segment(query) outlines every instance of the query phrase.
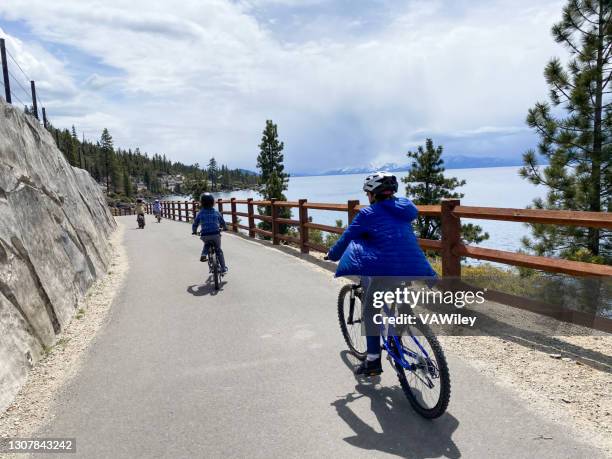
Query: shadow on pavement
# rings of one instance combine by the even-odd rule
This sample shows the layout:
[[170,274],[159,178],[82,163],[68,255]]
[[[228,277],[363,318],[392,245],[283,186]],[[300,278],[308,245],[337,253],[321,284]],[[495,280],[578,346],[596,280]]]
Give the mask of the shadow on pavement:
[[[368,450],[376,450],[407,458],[426,458],[437,457],[460,458],[461,454],[451,437],[459,424],[458,420],[447,412],[436,420],[425,420],[413,411],[400,386],[380,387],[380,377],[368,379],[358,379],[355,391],[347,394],[332,403],[341,419],[354,431],[355,435],[344,439],[350,445]],[[369,399],[371,409],[378,421],[382,432],[376,432],[375,427],[369,425],[355,414],[349,403],[364,397]],[[355,368],[357,360],[352,363],[349,351],[342,351],[341,358],[351,371]]]
[[222,280],[220,283],[219,290],[215,290],[214,283],[212,280],[208,279],[205,284],[199,285],[192,285],[187,288],[187,292],[197,297],[208,295],[214,296],[218,294],[218,293],[222,291],[224,286],[227,282]]

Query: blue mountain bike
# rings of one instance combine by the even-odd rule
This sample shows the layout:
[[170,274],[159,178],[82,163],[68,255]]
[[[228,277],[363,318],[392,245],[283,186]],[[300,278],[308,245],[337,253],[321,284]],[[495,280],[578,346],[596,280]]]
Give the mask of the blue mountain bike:
[[[383,347],[387,354],[387,359],[396,372],[403,391],[415,411],[425,418],[432,419],[441,416],[447,408],[450,399],[451,387],[449,371],[445,356],[439,342],[427,325],[416,321],[418,325],[408,326],[400,332],[390,325],[380,325]],[[364,293],[361,284],[344,285],[338,295],[338,316],[342,333],[351,354],[362,361],[366,358],[366,342],[363,304],[362,299]],[[383,305],[381,313],[389,317],[397,315],[397,304]]]

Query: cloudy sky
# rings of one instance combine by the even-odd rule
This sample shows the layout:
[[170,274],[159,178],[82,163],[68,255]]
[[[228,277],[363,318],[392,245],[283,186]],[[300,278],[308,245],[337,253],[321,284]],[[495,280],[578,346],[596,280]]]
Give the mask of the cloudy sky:
[[545,100],[547,92],[541,71],[549,58],[565,51],[550,38],[550,27],[559,17],[564,1],[540,0],[424,0],[183,0],[179,2],[143,0],[1,0],[0,5],[0,34],[27,74],[34,79],[53,125],[63,127],[74,125],[90,139],[98,138],[103,127],[109,128],[117,145],[162,153],[186,163],[205,162],[211,155],[230,166],[254,169],[261,133],[266,119],[274,119],[285,142],[285,161],[290,172],[305,172],[389,162],[405,163],[405,153],[429,137],[445,146],[447,155],[519,157],[526,148],[534,147],[536,139],[524,124],[527,109],[537,100]]

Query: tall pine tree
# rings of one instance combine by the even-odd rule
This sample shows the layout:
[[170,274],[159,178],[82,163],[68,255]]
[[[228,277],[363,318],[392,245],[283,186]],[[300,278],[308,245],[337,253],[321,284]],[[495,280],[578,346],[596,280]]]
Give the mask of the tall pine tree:
[[[550,103],[538,102],[528,112],[527,123],[540,137],[538,152],[549,164],[539,168],[536,153],[531,149],[524,154],[524,166],[519,173],[536,185],[543,185],[549,189],[546,198],[533,200],[533,207],[539,209],[596,211],[611,211],[612,170],[610,166],[612,147],[612,107],[610,83],[612,76],[612,2],[600,0],[569,0],[564,8],[561,21],[553,26],[552,34],[556,42],[565,46],[570,54],[570,60],[565,67],[558,58],[552,59],[545,68],[544,75],[550,90]],[[539,255],[558,255],[564,258],[612,264],[612,243],[610,231],[594,228],[565,227],[549,225],[531,225],[532,238],[524,238],[524,246]],[[559,114],[565,110],[565,117]]]
[[[271,120],[267,120],[260,145],[259,144],[260,152],[257,159],[257,166],[261,172],[260,180],[261,190],[260,192],[265,200],[273,199],[282,200],[287,200],[283,193],[288,187],[289,175],[284,172],[284,154],[283,156],[284,143],[278,139],[278,132],[277,125]],[[279,217],[284,218],[291,218],[291,209],[286,207],[279,208]],[[260,206],[258,210],[261,215],[271,215],[271,208],[266,206]],[[258,224],[261,229],[269,230],[271,226],[269,222],[263,221]],[[289,227],[283,224],[279,226],[279,231],[284,234],[288,233]]]
[[208,173],[208,176],[211,182],[213,191],[217,191],[217,187],[218,169],[217,163],[214,157],[212,157],[209,161],[207,169]]
[[99,144],[103,155],[104,165],[104,174],[106,185],[106,190],[108,195],[110,188],[110,181],[114,163],[114,151],[113,140],[107,128],[104,128],[101,137]]

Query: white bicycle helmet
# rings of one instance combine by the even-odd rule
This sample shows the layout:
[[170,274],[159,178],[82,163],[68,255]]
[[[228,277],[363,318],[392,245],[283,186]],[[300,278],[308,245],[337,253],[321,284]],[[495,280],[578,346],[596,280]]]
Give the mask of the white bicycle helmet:
[[398,192],[398,184],[397,179],[394,175],[387,172],[376,172],[367,176],[364,182],[363,191],[370,192],[376,195],[381,194],[392,194]]

